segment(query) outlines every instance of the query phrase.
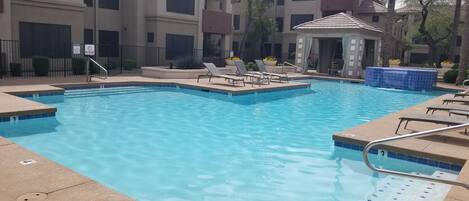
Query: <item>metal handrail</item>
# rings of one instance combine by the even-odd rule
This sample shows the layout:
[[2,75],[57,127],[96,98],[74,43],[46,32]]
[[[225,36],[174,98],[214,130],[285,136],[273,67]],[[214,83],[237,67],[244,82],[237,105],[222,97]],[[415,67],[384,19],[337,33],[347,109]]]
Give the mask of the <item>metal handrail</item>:
[[[287,65],[297,68],[297,71],[299,69],[303,69],[303,73],[305,68],[300,67],[289,62],[285,61],[283,63],[283,67],[285,65]],[[282,72],[283,74],[284,70],[282,67]]]
[[469,82],[469,79],[467,79],[463,81],[462,86],[465,87],[466,87],[466,83]]
[[106,69],[101,65],[97,62],[91,58],[89,58],[90,60],[91,61],[96,64],[99,68],[105,72],[105,76],[103,77],[98,77],[102,79],[107,79],[108,77],[108,70]]
[[377,168],[370,163],[368,156],[368,154],[371,148],[377,145],[383,144],[388,142],[411,138],[422,137],[434,135],[439,134],[445,132],[469,128],[469,123],[464,124],[448,127],[424,131],[412,134],[398,136],[381,139],[372,141],[368,143],[365,147],[363,151],[363,156],[365,164],[371,169],[378,172],[408,177],[430,181],[443,183],[458,186],[465,188],[469,190],[469,183],[464,183],[454,180],[441,179],[428,176],[421,175],[417,175],[401,172],[390,170],[379,168]]

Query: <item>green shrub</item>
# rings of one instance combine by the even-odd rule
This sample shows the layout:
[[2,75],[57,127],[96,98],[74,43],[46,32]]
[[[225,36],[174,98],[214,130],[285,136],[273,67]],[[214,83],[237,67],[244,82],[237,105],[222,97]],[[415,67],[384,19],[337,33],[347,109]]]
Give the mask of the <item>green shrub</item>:
[[201,61],[193,57],[183,57],[185,58],[178,59],[176,62],[176,67],[180,69],[201,69],[203,65]]
[[5,53],[1,53],[0,51],[0,75],[5,75],[7,72],[6,67],[7,69],[6,55]]
[[91,75],[95,74],[99,74],[101,70],[101,68],[92,62],[90,62],[90,68],[89,70]]
[[257,67],[256,63],[252,62],[248,62],[246,67],[248,71],[258,71],[258,67]]
[[22,75],[22,68],[20,63],[10,63],[10,72],[12,76],[18,77]]
[[137,64],[135,60],[127,59],[128,60],[124,60],[123,63],[123,68],[126,70],[132,70],[136,68],[137,68]]
[[451,68],[451,69],[456,70],[458,70],[459,66],[459,64],[454,64]]
[[[458,70],[455,70],[453,69],[448,71],[444,74],[443,79],[445,83],[455,83],[458,75]],[[467,78],[469,73],[468,72],[467,70],[465,73],[465,78],[463,79],[466,79]]]
[[32,63],[35,75],[36,76],[47,76],[49,72],[50,64],[49,59],[46,57],[38,56],[34,56],[32,59]]
[[83,75],[87,72],[85,70],[86,68],[86,60],[83,58],[72,58],[72,71],[74,75]]
[[116,69],[118,66],[117,62],[111,61],[109,62],[104,65],[105,69],[109,70]]

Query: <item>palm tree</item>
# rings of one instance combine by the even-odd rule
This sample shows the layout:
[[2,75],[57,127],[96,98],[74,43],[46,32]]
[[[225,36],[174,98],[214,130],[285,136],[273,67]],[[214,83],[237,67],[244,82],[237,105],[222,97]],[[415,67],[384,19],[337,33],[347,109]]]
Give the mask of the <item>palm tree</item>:
[[396,0],[390,0],[388,1],[387,20],[385,26],[385,32],[384,36],[382,52],[383,56],[383,66],[389,66],[389,60],[391,56],[391,54],[390,50],[392,49],[393,43],[393,37],[392,32],[394,22],[395,12],[395,8]]
[[[456,83],[461,85],[465,78],[465,74],[466,68],[468,64],[469,48],[469,26],[464,26],[464,30],[462,38],[462,42],[460,50],[460,56],[461,54],[458,72],[458,75]],[[464,22],[469,22],[469,3],[464,3],[465,9],[465,15]]]
[[455,57],[455,51],[457,43],[457,39],[459,26],[460,21],[461,9],[462,0],[456,0],[455,10],[454,15],[452,27],[452,34],[449,45],[449,58],[450,60],[455,62],[457,61],[454,61]]

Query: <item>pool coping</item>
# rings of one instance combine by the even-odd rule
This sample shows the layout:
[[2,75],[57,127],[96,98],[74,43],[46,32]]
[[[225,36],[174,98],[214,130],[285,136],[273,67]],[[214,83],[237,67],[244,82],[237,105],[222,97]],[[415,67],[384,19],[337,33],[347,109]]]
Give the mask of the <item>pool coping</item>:
[[[469,137],[457,132],[452,132],[424,138],[412,139],[400,142],[394,142],[389,144],[377,146],[375,150],[371,151],[376,154],[376,149],[383,149],[387,151],[388,157],[446,169],[455,170],[460,169],[459,173],[458,180],[469,183],[469,147],[465,148],[469,143]],[[404,114],[413,113],[425,113],[426,106],[437,104],[441,104],[442,99],[453,96],[446,94],[421,103],[371,121],[337,133],[332,136],[336,146],[359,151],[362,151],[364,146],[372,140],[380,139],[393,136],[398,123],[398,117]],[[452,186],[445,200],[460,201],[466,200],[469,196],[469,191],[460,187]],[[400,134],[406,134],[412,132],[427,130],[442,127],[426,123],[420,123],[412,122],[409,126],[410,131],[400,130]],[[445,115],[442,111],[439,115]]]
[[[297,88],[294,86],[288,86],[271,89],[252,89],[240,91],[217,89],[212,87],[191,85],[184,82],[172,81],[155,81],[127,80],[125,81],[112,81],[104,82],[82,83],[71,83],[59,84],[41,85],[45,88],[40,87],[36,88],[20,87],[15,90],[3,91],[0,90],[0,94],[7,94],[18,98],[36,96],[39,94],[40,96],[57,95],[64,94],[65,90],[83,88],[97,88],[103,86],[113,87],[124,86],[160,85],[161,86],[167,85],[178,86],[184,88],[228,94],[229,95],[242,95],[252,93],[272,92],[273,91],[293,89],[306,88],[305,86],[310,84],[305,84]],[[456,163],[462,163],[463,165],[460,173],[460,177],[463,177],[465,181],[469,181],[469,164],[468,160],[450,156],[427,155],[432,158],[442,157],[442,161],[452,161]],[[363,80],[362,80],[311,75],[312,76],[303,76],[299,78],[293,78],[299,80],[310,79],[314,79],[338,81],[345,81],[355,83],[363,83]],[[460,200],[459,194],[468,195],[460,192],[458,188],[453,187],[448,195],[446,200]],[[0,146],[17,146],[21,149],[27,150],[13,143],[2,137],[0,137]],[[391,151],[402,152],[408,152],[412,150],[406,150],[401,147],[392,147],[385,147]],[[20,114],[24,114],[25,117],[32,118],[39,118],[42,116],[34,116],[37,114],[25,113],[17,113]],[[343,141],[347,141],[358,144],[364,144],[365,141],[347,139]],[[117,193],[97,183],[95,184],[107,190],[105,191],[110,194],[114,194]],[[50,115],[52,110],[55,115],[56,110],[54,107],[53,109],[42,113]],[[459,90],[457,89],[437,86],[440,89]],[[338,141],[346,138],[337,137],[334,134],[334,140],[338,139]],[[122,200],[131,200],[127,197],[122,195]],[[68,169],[59,164],[54,164],[60,167]],[[415,152],[412,154],[422,154],[419,152]],[[72,191],[74,187],[70,187]],[[0,169],[2,168],[0,162]],[[45,161],[49,161],[46,158]]]

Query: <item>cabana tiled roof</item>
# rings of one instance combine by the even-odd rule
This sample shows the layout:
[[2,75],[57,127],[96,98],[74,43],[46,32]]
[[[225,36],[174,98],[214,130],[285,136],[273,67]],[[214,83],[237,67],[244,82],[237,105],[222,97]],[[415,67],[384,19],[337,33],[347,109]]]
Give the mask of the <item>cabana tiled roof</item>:
[[379,28],[373,26],[359,19],[344,13],[339,13],[334,15],[333,15],[307,22],[300,24],[294,27],[295,30],[314,30],[323,29],[321,30],[328,29],[360,29],[382,33],[383,31]]

